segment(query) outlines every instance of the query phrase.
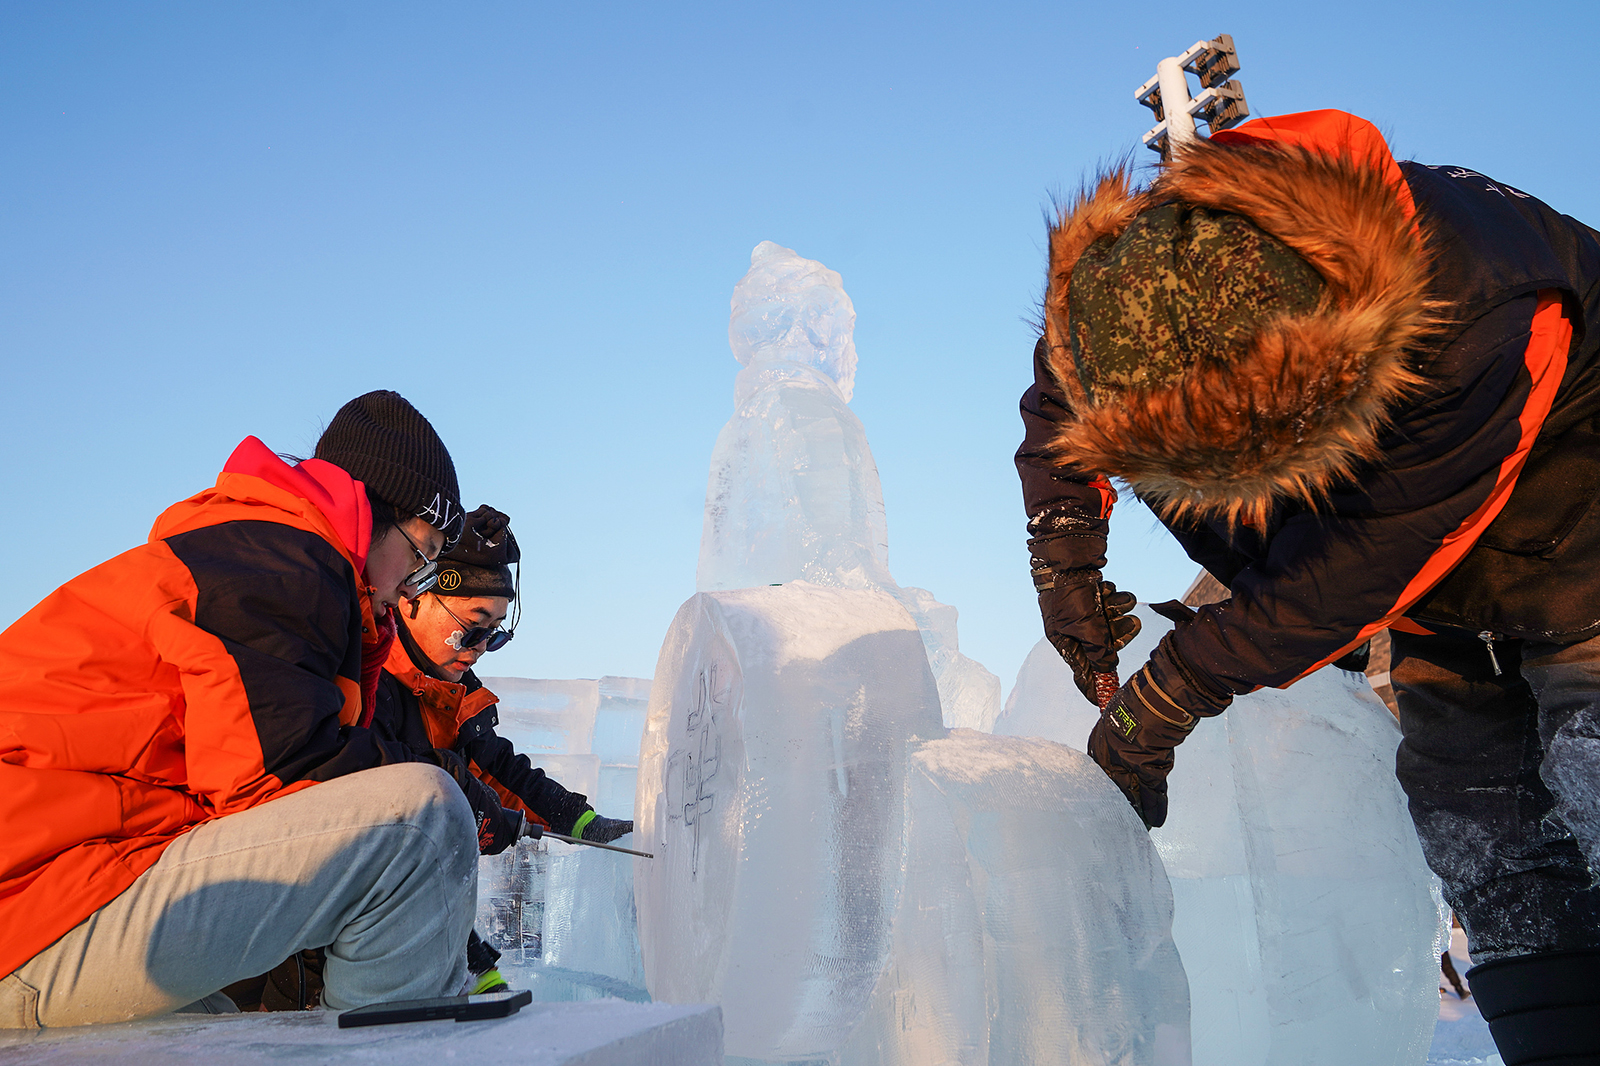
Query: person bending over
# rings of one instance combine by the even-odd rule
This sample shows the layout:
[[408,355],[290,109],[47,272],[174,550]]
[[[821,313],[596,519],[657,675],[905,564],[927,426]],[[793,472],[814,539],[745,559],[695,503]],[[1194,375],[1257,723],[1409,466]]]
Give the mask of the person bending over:
[[[1372,125],[1336,110],[1259,119],[1182,149],[1145,189],[1114,172],[1071,204],[1052,228],[1044,334],[1035,349],[1035,382],[1021,402],[1027,437],[1018,454],[1045,630],[1102,713],[1087,748],[1151,827],[1163,824],[1175,747],[1243,692],[1287,685],[1390,628],[1402,737],[1396,765],[1424,853],[1467,932],[1476,967],[1468,977],[1506,1061],[1600,1061],[1600,888],[1600,462],[1600,234],[1521,191],[1468,169],[1397,161]],[[1231,590],[1228,600],[1184,613],[1140,669],[1116,687],[1117,652],[1136,631],[1131,598],[1101,581],[1113,490],[1107,476],[1120,478],[1159,515],[1190,555]]]

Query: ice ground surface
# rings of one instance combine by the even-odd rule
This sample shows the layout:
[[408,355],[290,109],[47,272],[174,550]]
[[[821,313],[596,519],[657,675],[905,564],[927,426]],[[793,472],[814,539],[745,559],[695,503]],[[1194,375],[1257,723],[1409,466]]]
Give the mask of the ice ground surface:
[[0,1031],[0,1061],[38,1066],[112,1062],[121,1066],[191,1066],[196,1063],[254,1064],[313,1063],[381,1063],[385,1066],[431,1066],[446,1059],[488,1066],[631,1066],[646,1062],[662,1066],[717,1066],[722,1062],[719,1022],[715,1008],[612,1002],[560,1005],[533,1003],[509,1018],[462,1023],[447,1020],[339,1030],[334,1011],[220,1015],[169,1015],[137,1022],[33,1031]]

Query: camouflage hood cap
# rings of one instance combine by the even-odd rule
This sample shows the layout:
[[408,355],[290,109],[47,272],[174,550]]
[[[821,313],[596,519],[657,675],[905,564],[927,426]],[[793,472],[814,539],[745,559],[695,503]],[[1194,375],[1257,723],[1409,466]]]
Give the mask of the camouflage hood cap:
[[1263,525],[1280,505],[1319,509],[1335,485],[1378,454],[1380,434],[1393,406],[1420,386],[1411,353],[1425,350],[1441,320],[1425,243],[1402,173],[1375,128],[1352,116],[1326,112],[1344,124],[1341,142],[1317,148],[1226,139],[1249,125],[1191,145],[1143,188],[1132,186],[1126,166],[1104,173],[1064,205],[1051,225],[1043,318],[1045,362],[1068,410],[1043,452],[1049,461],[1073,475],[1098,474],[1121,480],[1168,522]]
[[1241,216],[1171,202],[1140,213],[1119,237],[1101,237],[1087,248],[1072,270],[1068,309],[1072,357],[1086,394],[1093,400],[1108,399],[1107,392],[1163,386],[1178,380],[1199,361],[1227,364],[1243,355],[1263,322],[1282,314],[1302,314],[1314,311],[1325,285],[1320,275],[1298,254]]

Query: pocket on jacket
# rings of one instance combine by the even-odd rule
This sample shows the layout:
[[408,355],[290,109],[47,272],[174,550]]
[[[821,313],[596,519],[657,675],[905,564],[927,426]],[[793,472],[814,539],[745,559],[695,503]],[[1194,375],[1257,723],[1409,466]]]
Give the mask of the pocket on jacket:
[[0,980],[0,1029],[42,1029],[38,1016],[38,990],[22,980],[13,972]]
[[1591,510],[1600,489],[1600,432],[1593,421],[1578,424],[1550,443],[1539,442],[1530,456],[1500,516],[1485,531],[1478,544],[1508,554],[1545,556],[1554,553]]

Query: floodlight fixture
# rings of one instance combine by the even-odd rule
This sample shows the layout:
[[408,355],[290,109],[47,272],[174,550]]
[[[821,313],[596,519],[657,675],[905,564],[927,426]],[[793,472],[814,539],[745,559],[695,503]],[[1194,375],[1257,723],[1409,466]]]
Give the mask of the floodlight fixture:
[[[1164,59],[1158,64],[1157,74],[1134,91],[1137,102],[1151,109],[1158,123],[1143,136],[1143,143],[1167,160],[1174,149],[1191,142],[1198,137],[1195,120],[1204,121],[1212,133],[1235,126],[1250,115],[1241,84],[1230,77],[1241,69],[1231,34],[1221,34],[1212,40],[1196,42],[1180,55]],[[1186,73],[1195,73],[1202,86],[1201,93],[1191,98]]]
[[1223,84],[1241,69],[1232,37],[1228,34],[1221,34],[1212,40],[1204,43],[1205,49],[1185,63],[1186,70],[1197,75],[1202,88],[1208,89]]

